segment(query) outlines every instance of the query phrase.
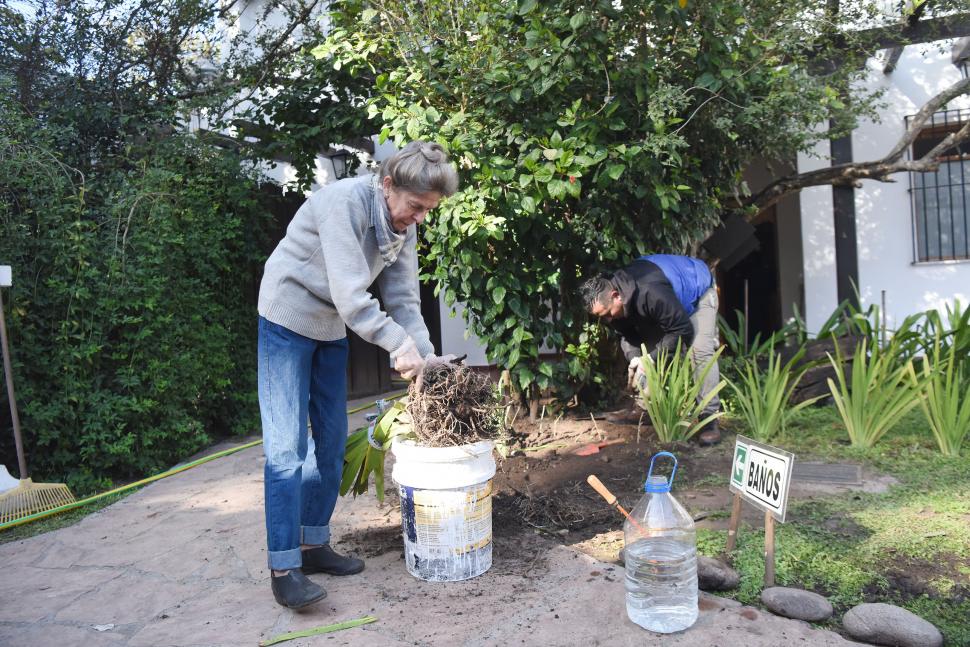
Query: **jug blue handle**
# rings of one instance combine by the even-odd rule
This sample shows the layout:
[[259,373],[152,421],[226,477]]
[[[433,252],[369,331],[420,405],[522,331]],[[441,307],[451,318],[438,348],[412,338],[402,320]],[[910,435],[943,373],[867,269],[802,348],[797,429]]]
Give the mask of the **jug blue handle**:
[[648,471],[647,483],[648,483],[652,475],[652,471],[654,467],[654,463],[657,458],[663,456],[667,456],[674,460],[674,465],[668,483],[668,488],[672,485],[677,468],[677,460],[673,453],[662,451],[656,454],[652,457]]

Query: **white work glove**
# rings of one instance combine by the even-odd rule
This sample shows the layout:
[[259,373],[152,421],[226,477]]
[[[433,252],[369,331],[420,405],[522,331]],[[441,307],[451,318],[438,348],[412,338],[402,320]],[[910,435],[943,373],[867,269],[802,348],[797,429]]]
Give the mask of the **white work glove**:
[[644,388],[646,380],[641,357],[635,357],[629,362],[628,369],[628,380],[627,384],[628,388],[638,390]]
[[453,354],[449,354],[440,356],[432,354],[425,356],[426,368],[429,368],[435,366],[454,363],[457,360],[457,356]]
[[399,372],[402,377],[406,379],[413,379],[421,373],[426,363],[425,359],[422,358],[416,347],[414,340],[409,336],[403,345],[391,354],[391,358],[393,361],[394,369]]

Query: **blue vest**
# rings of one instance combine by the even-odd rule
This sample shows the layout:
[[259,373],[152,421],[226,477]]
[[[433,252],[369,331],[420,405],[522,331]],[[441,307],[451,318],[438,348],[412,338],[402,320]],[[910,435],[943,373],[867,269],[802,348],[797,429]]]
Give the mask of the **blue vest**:
[[672,285],[674,293],[686,311],[688,315],[692,315],[696,310],[697,303],[701,296],[711,287],[713,282],[711,274],[706,264],[698,259],[686,256],[659,254],[642,256],[637,260],[646,260],[658,266]]

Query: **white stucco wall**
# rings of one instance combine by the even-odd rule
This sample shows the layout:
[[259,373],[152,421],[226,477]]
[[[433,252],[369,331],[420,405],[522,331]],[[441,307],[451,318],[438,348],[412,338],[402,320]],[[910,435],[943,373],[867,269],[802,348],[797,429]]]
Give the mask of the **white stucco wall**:
[[442,354],[468,355],[464,363],[470,366],[486,366],[490,364],[487,359],[485,345],[477,336],[467,330],[463,315],[464,306],[458,302],[454,308],[450,308],[445,304],[443,292],[439,297]]
[[[886,294],[886,314],[890,328],[907,315],[931,308],[941,308],[955,300],[970,304],[970,261],[952,261],[940,263],[915,263],[909,175],[903,172],[894,176],[895,183],[863,181],[862,188],[855,191],[856,220],[860,291],[863,304],[880,303],[883,290]],[[863,121],[852,136],[853,158],[857,161],[878,159],[888,153],[905,131],[905,116],[914,114],[930,98],[961,78],[959,70],[950,62],[951,41],[944,41],[941,49],[938,44],[906,47],[893,74],[884,75],[882,58],[870,60],[869,87],[885,88],[885,108],[881,110],[879,123]],[[837,305],[834,229],[832,211],[832,187],[809,188],[800,193],[806,317],[809,332],[816,331]],[[821,159],[799,154],[798,169],[802,172],[829,165],[829,144],[823,141],[816,149]],[[963,96],[949,105],[949,109],[970,107],[970,97]]]
[[804,278],[800,230],[801,225],[798,200],[796,196],[792,196],[779,202],[777,206],[776,233],[779,287],[780,312],[783,323],[794,316],[796,307],[800,314],[805,310],[802,298]]

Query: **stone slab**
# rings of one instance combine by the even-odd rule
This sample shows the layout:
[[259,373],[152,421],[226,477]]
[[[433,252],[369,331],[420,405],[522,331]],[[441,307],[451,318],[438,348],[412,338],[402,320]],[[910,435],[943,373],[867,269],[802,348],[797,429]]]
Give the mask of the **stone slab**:
[[61,569],[16,566],[3,569],[3,576],[0,580],[0,622],[39,622],[53,617],[62,609],[112,579],[120,576],[122,572],[112,569],[90,568],[67,568]]
[[129,571],[119,577],[110,580],[90,591],[57,611],[55,619],[59,621],[71,621],[88,624],[130,624],[147,622],[167,609],[194,595],[202,594],[198,587],[172,582],[153,574],[145,574]]

